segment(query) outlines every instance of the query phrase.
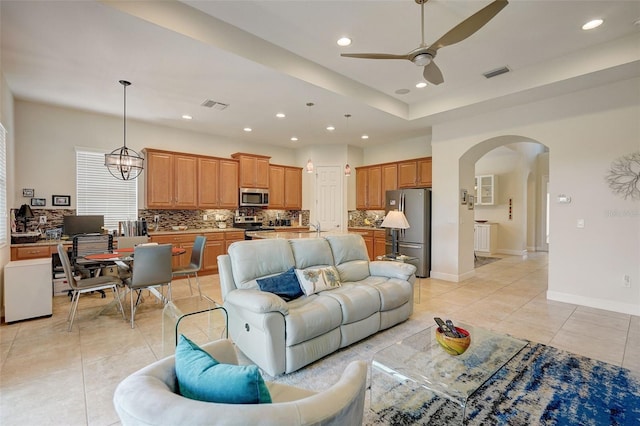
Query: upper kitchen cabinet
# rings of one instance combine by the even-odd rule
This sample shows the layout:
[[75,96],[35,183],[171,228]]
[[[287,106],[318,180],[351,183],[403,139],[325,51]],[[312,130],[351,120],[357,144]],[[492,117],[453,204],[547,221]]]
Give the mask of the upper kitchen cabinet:
[[386,204],[386,191],[398,189],[398,170],[397,163],[390,163],[381,165],[381,186],[382,190],[381,194],[382,200],[382,208],[385,208]]
[[399,162],[397,165],[398,169],[398,188],[407,188],[430,187],[432,186],[432,157],[425,157],[417,159]]
[[382,192],[382,168],[379,164],[375,166],[359,167],[356,168],[356,209],[384,209],[384,206]]
[[495,175],[483,175],[479,176],[476,176],[475,179],[476,197],[475,202],[476,205],[493,205],[497,202],[495,193],[496,195],[497,180]]
[[269,209],[277,209],[300,210],[302,207],[302,168],[276,165],[270,165],[269,196]]
[[145,149],[146,164],[146,177],[145,182],[146,204],[147,208],[173,208],[188,209],[197,207],[198,188],[197,181],[197,157],[191,155]]
[[269,189],[269,156],[265,156],[242,153],[235,153],[230,156],[239,161],[239,186],[242,188],[260,188]]
[[207,209],[222,208],[234,209],[238,207],[238,187],[239,165],[237,160],[215,158],[211,157],[198,157],[198,207]]

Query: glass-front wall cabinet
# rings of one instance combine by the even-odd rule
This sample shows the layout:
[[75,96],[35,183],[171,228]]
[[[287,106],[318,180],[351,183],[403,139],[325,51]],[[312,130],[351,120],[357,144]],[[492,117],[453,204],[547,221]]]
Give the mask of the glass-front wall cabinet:
[[496,202],[496,179],[495,175],[481,175],[475,177],[475,183],[476,195],[475,204],[480,205],[494,205]]

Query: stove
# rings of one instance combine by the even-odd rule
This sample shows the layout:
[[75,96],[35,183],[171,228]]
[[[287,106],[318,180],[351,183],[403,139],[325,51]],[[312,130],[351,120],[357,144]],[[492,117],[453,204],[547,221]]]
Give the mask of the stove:
[[271,227],[267,227],[263,226],[256,216],[236,216],[234,219],[234,227],[241,228],[245,230],[245,240],[249,240],[253,239],[249,236],[247,236],[247,232],[275,231],[275,228]]

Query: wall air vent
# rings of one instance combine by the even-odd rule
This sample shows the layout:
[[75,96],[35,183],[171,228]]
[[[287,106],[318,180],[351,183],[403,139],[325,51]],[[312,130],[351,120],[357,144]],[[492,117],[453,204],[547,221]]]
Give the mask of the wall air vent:
[[201,104],[201,106],[208,108],[213,108],[221,111],[227,108],[230,105],[208,99]]
[[489,79],[497,76],[502,74],[510,72],[510,69],[506,66],[505,66],[487,72],[483,74],[485,78]]

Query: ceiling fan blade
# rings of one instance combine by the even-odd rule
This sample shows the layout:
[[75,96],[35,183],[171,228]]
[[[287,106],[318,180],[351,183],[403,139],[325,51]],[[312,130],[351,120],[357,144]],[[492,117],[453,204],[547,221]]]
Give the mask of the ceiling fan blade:
[[495,1],[474,14],[453,28],[429,47],[436,51],[440,48],[458,43],[472,35],[487,23],[501,11],[508,4],[508,0],[495,0]]
[[410,59],[408,54],[400,55],[389,54],[379,53],[358,53],[350,54],[344,53],[340,55],[343,57],[361,58],[366,59]]
[[423,75],[426,80],[434,85],[438,85],[444,82],[444,79],[441,71],[435,63],[432,61],[424,67]]

